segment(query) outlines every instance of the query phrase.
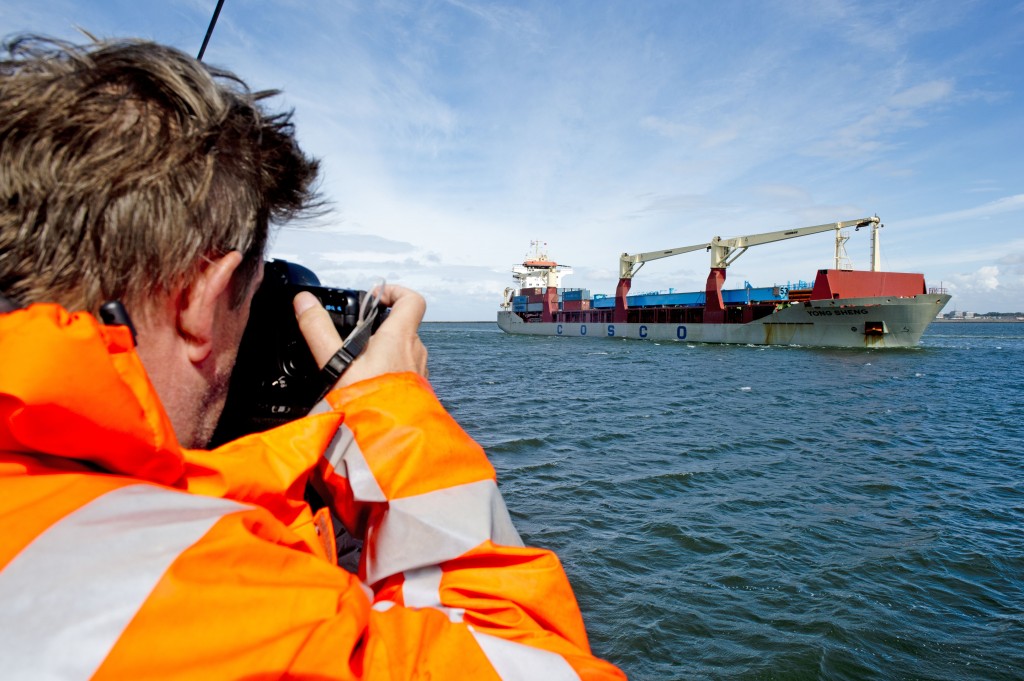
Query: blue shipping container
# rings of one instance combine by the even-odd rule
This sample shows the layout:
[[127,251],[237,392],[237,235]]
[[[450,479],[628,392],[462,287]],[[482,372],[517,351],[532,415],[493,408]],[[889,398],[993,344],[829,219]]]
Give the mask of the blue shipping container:
[[[670,306],[703,306],[705,302],[705,291],[683,293],[647,294],[627,296],[627,305],[631,308]],[[733,305],[761,301],[784,300],[788,297],[784,292],[772,287],[759,288],[722,290],[723,303]],[[596,309],[615,309],[615,300],[613,296],[595,296],[592,307]]]
[[590,300],[590,291],[587,289],[566,289],[562,295],[563,300],[568,301]]
[[781,291],[776,288],[770,287],[764,287],[760,288],[754,288],[723,291],[723,301],[727,304],[742,304],[750,302],[778,300],[784,300],[788,297],[783,295]]

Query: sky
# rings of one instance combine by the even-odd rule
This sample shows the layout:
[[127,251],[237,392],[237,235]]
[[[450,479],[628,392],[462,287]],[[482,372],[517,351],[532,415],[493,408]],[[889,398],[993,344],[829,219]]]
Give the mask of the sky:
[[[881,217],[881,262],[884,270],[924,273],[928,287],[945,287],[953,297],[946,311],[1024,312],[1024,0],[716,0],[587,0],[496,2],[477,0],[226,0],[203,61],[238,73],[254,90],[282,90],[269,106],[293,112],[301,147],[322,160],[321,194],[331,210],[320,218],[280,227],[269,254],[305,264],[328,286],[367,289],[382,279],[414,288],[428,299],[427,321],[493,321],[512,270],[541,241],[552,259],[574,268],[562,285],[614,293],[620,254],[680,247],[725,238],[873,216]],[[197,54],[217,0],[0,0],[0,35],[6,38],[27,32],[84,42],[80,28],[100,38],[144,37]],[[817,269],[833,265],[833,236],[825,233],[752,248],[728,269],[725,289],[812,280]],[[700,251],[648,263],[634,276],[633,291],[703,289],[710,261]],[[867,230],[850,234],[846,247],[855,269],[870,269],[870,240]]]

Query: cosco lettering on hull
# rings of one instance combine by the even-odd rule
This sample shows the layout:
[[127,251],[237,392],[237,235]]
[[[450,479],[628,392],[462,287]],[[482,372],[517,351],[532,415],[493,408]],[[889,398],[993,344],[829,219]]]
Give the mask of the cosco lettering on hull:
[[[676,339],[683,340],[687,338],[687,327],[683,325],[676,326]],[[650,328],[646,325],[640,325],[637,332],[638,338],[648,338]],[[616,337],[616,328],[614,324],[609,324],[606,328],[606,336],[611,337]],[[584,336],[588,335],[588,328],[586,324],[581,324],[579,330],[579,335]],[[563,335],[565,330],[563,324],[556,324],[556,335]]]

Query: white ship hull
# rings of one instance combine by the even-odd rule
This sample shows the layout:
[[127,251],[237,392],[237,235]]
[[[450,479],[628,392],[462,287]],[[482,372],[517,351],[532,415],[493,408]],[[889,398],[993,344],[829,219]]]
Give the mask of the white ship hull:
[[858,298],[808,301],[782,308],[767,316],[748,323],[633,323],[525,322],[518,314],[503,310],[498,312],[497,324],[502,330],[511,334],[598,338],[622,338],[703,343],[764,345],[786,345],[867,348],[915,347],[924,331],[951,298],[945,294],[921,294],[910,298]]

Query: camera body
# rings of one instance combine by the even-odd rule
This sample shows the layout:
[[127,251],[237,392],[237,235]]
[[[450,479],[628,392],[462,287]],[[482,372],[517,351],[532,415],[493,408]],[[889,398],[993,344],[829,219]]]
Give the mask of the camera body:
[[[263,280],[252,301],[249,317],[232,374],[226,404],[210,446],[215,446],[249,433],[262,431],[306,415],[335,380],[322,372],[315,361],[296,322],[292,302],[297,292],[307,291],[316,296],[329,313],[342,339],[346,338],[359,322],[361,305],[367,293],[363,291],[323,287],[314,273],[306,267],[287,261],[275,259],[265,263]],[[372,328],[374,332],[386,315],[386,309],[381,305]]]

